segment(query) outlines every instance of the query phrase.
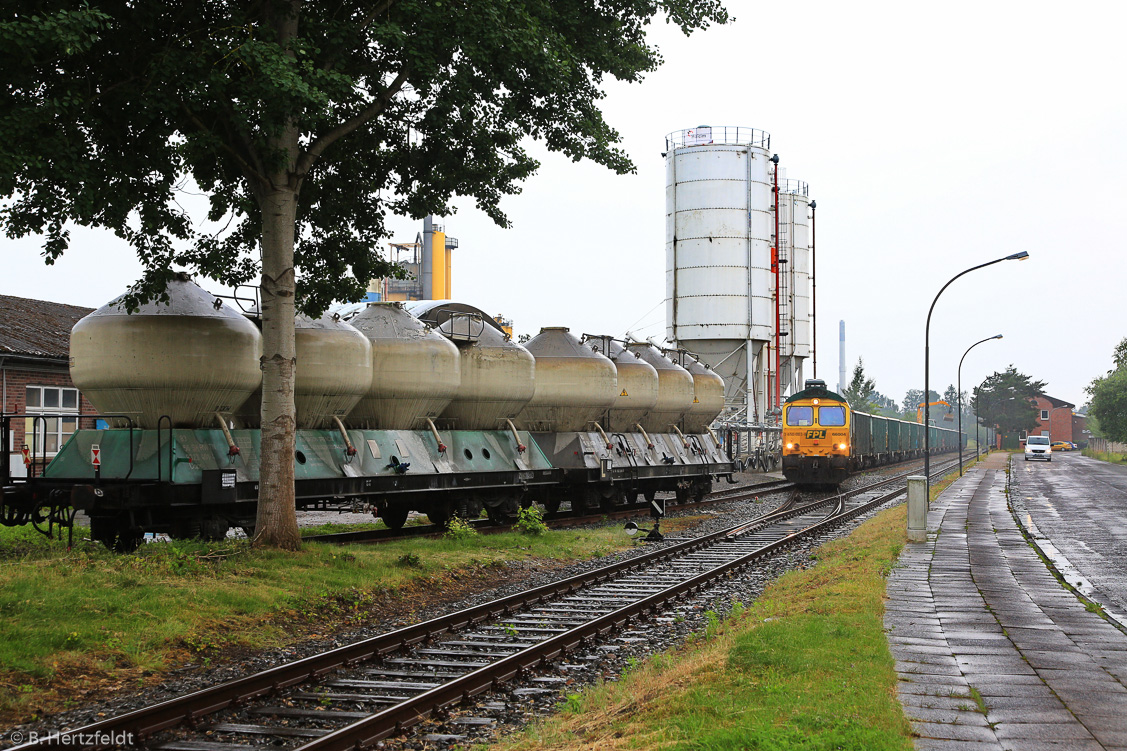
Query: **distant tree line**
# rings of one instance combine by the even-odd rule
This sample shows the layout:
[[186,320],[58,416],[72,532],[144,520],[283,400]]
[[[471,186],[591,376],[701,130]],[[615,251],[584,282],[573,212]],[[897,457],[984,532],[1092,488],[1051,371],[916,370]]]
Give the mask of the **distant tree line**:
[[[962,406],[962,425],[974,426],[976,412],[983,425],[994,425],[1006,433],[1018,433],[1035,428],[1038,424],[1038,410],[1034,397],[1043,392],[1046,384],[1019,372],[1011,364],[1006,370],[988,376],[973,392],[970,398],[965,390],[960,395],[954,385],[949,385],[942,395],[933,390],[928,392],[927,401],[932,404],[931,416],[934,423],[958,423],[957,409]],[[852,408],[864,412],[914,421],[925,401],[923,389],[910,389],[899,404],[878,391],[874,380],[866,374],[862,358],[858,358],[849,383],[842,388],[842,395]],[[1118,414],[1123,415],[1124,440],[1127,440],[1127,338],[1117,350],[1117,370],[1109,374],[1110,379],[1116,373],[1123,397]]]

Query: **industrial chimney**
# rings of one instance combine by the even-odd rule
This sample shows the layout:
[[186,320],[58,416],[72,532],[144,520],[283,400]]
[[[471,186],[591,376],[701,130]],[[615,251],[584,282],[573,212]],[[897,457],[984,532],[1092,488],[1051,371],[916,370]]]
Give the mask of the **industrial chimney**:
[[839,377],[838,392],[841,393],[844,389],[847,383],[847,372],[845,342],[845,323],[842,319],[839,324],[840,339],[839,344]]

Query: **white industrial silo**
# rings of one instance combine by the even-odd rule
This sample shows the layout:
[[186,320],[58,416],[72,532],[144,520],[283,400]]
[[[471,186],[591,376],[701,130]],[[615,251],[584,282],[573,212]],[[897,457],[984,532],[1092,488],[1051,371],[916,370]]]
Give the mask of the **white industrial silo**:
[[780,335],[781,347],[781,369],[785,395],[802,389],[804,382],[804,364],[811,352],[811,319],[810,274],[811,256],[809,222],[809,189],[806,182],[784,179],[780,169],[779,222],[779,255],[781,263],[780,284],[782,291]]
[[767,345],[774,346],[775,322],[774,278],[771,255],[775,229],[772,190],[774,176],[769,134],[759,129],[702,126],[695,129],[675,132],[666,137],[666,174],[667,338],[692,352],[725,379],[729,417],[753,423],[762,422],[769,407],[767,396]]

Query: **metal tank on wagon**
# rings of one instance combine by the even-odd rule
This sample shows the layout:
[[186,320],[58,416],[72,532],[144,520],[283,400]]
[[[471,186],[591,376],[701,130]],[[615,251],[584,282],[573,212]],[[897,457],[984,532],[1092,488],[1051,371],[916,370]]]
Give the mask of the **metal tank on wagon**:
[[[496,521],[539,499],[551,511],[569,497],[575,510],[617,504],[633,493],[651,498],[661,489],[689,498],[715,475],[732,471],[707,434],[683,433],[685,415],[691,415],[693,378],[656,351],[637,353],[605,336],[581,342],[564,328],[546,328],[524,348],[514,343],[480,309],[446,300],[415,307],[422,320],[399,305],[370,305],[348,323],[329,317],[296,320],[294,483],[297,509],[352,509],[369,506],[391,527],[400,527],[414,510],[441,524],[455,512],[475,516],[484,508]],[[121,551],[137,546],[144,531],[219,539],[234,525],[252,532],[257,511],[261,442],[258,428],[261,340],[255,324],[184,277],[169,285],[170,306],[145,307],[133,318],[109,305],[74,327],[75,382],[115,423],[111,428],[78,430],[41,474],[12,485],[4,476],[4,513],[52,515],[74,506],[92,517],[94,537]],[[660,433],[648,433],[643,424],[656,410]]]

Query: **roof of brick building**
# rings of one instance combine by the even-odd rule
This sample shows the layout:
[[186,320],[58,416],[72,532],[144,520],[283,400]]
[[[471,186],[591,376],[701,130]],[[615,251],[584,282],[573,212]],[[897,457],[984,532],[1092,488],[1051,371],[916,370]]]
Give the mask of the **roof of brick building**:
[[1056,408],[1065,407],[1074,408],[1076,405],[1070,402],[1053,397],[1043,393],[1041,393],[1036,395],[1046,400],[1051,404],[1052,408]]
[[71,328],[94,309],[59,303],[0,295],[0,356],[13,355],[66,360],[69,356],[69,340]]

